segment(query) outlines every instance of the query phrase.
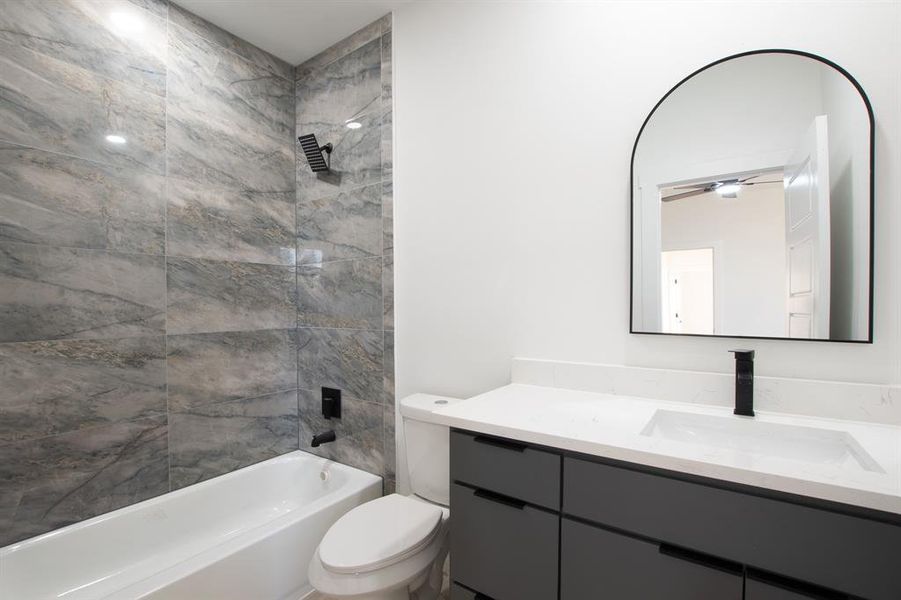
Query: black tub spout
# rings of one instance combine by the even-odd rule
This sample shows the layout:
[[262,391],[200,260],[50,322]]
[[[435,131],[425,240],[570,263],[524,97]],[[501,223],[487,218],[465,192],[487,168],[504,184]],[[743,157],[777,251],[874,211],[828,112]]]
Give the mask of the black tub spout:
[[311,447],[318,447],[324,443],[334,442],[336,439],[336,435],[333,429],[328,431],[315,435],[312,440]]

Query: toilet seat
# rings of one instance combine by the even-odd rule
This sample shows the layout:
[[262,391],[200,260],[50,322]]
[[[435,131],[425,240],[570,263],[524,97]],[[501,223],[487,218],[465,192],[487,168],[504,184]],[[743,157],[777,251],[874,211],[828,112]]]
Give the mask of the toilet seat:
[[372,572],[398,563],[419,552],[433,541],[441,529],[443,511],[437,506],[396,494],[392,494],[357,506],[341,518],[327,531],[317,552],[322,565],[328,571],[338,574],[352,574]]

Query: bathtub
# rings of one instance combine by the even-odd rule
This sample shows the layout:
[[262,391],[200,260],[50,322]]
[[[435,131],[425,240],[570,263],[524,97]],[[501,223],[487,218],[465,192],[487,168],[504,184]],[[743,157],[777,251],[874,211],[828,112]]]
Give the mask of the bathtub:
[[149,500],[0,549],[0,600],[64,599],[69,600],[297,600],[310,592],[306,568],[322,536],[339,517],[357,505],[381,495],[381,478],[304,452],[297,451]]

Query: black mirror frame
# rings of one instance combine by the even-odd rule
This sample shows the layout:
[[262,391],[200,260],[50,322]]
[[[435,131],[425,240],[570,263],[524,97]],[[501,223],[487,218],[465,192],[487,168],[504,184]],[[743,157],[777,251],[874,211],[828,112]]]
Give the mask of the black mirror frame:
[[[875,122],[874,113],[869,98],[860,83],[846,70],[837,64],[821,56],[803,51],[791,49],[761,49],[734,54],[712,62],[694,71],[682,79],[668,91],[654,106],[642,123],[633,145],[630,161],[629,193],[630,201],[630,228],[629,235],[630,251],[629,274],[630,279],[629,310],[629,334],[710,338],[749,339],[837,343],[872,344],[874,331],[875,219]],[[700,73],[727,61],[760,54],[786,54],[806,57],[822,63],[841,73],[855,88],[861,96],[868,114],[869,130],[869,200],[870,204],[869,223],[869,256],[868,325],[867,340],[838,340],[814,338],[810,339],[781,337],[675,333],[640,331],[634,330],[633,309],[635,291],[634,270],[635,253],[634,240],[634,184],[635,156],[642,133],[657,110],[675,90]]]

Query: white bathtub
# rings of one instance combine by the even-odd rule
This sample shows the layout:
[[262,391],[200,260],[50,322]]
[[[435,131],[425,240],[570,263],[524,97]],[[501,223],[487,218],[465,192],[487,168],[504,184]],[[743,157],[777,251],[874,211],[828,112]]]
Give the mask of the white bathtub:
[[338,518],[353,507],[381,495],[382,479],[356,469],[297,451],[210,480],[0,549],[0,600],[68,599],[72,600],[296,600],[311,591],[307,579],[307,565],[324,533]]

